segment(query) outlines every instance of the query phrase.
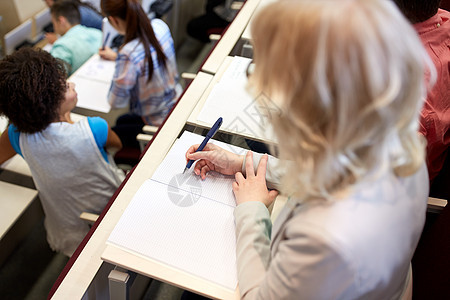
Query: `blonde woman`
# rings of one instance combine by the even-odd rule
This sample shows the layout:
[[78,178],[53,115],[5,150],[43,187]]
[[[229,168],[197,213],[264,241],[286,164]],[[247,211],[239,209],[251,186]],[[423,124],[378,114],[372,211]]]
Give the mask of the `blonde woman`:
[[[272,157],[248,152],[244,158],[209,144],[204,151],[193,153],[199,145],[191,146],[185,158],[199,160],[193,170],[205,180],[207,172],[214,170],[226,174],[235,174],[234,192],[237,204],[235,211],[239,288],[242,299],[394,299],[411,297],[411,279],[410,262],[424,224],[428,190],[428,179],[424,159],[424,146],[417,135],[419,113],[425,91],[423,75],[425,68],[430,68],[424,49],[414,31],[391,1],[380,0],[350,1],[315,0],[311,1],[279,1],[264,8],[254,19],[253,28],[255,69],[249,80],[253,91],[264,91],[280,108],[281,114],[272,119],[279,143],[280,161]],[[274,187],[291,197],[272,227],[268,208],[278,193],[267,188]]]

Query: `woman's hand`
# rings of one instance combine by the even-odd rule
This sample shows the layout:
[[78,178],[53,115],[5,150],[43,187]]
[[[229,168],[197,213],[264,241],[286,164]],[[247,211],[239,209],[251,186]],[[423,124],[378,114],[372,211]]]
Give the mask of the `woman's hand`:
[[245,167],[246,171],[246,179],[241,172],[237,172],[235,175],[236,182],[233,183],[233,191],[235,195],[237,205],[246,202],[255,201],[259,201],[268,206],[273,202],[278,194],[278,191],[274,190],[268,191],[265,178],[268,159],[268,155],[266,154],[260,159],[256,174],[253,165],[253,156],[251,151],[247,152]]
[[103,59],[113,61],[115,61],[117,57],[117,53],[109,47],[105,47],[104,49],[100,48],[99,51],[99,56]]
[[194,171],[196,175],[200,175],[202,179],[206,179],[206,174],[210,171],[215,171],[221,173],[225,175],[233,175],[236,173],[241,171],[241,167],[243,162],[243,156],[241,156],[225,150],[213,144],[207,144],[202,151],[194,152],[199,148],[199,143],[190,147],[186,153],[186,161],[193,160],[198,160],[195,166]]

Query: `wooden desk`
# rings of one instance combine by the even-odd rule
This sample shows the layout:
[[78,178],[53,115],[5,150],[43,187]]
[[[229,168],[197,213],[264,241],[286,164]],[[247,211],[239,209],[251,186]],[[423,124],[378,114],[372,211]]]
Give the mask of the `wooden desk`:
[[[236,116],[235,120],[225,120],[219,131],[223,133],[269,144],[275,144],[275,139],[272,135],[264,136],[264,132],[261,130],[254,130],[245,124],[245,121],[249,121],[249,118],[245,119],[245,113],[241,115],[242,111],[236,111]],[[233,59],[232,57],[228,56],[224,60],[213,79],[191,114],[188,119],[187,124],[204,129],[209,129],[213,124],[207,123],[198,119],[199,116],[210,94],[214,87],[220,80]],[[228,103],[223,103],[223,110],[226,111],[230,110]],[[250,121],[254,123],[258,121]]]
[[26,188],[21,186],[0,181],[0,191],[1,195],[0,206],[0,266],[5,261],[15,248],[19,244],[42,217],[43,215],[42,209],[39,201],[37,197],[38,193],[36,190]]
[[250,18],[257,6],[260,0],[247,0],[242,8],[236,17],[230,25],[225,33],[219,41],[215,48],[201,68],[201,71],[206,72],[212,74],[216,74],[225,59],[230,53],[233,48],[239,40],[244,30],[247,25]]
[[245,28],[244,32],[243,32],[241,37],[243,40],[250,41],[251,39],[251,32],[252,20],[255,15],[264,7],[271,3],[278,1],[276,0],[260,0],[250,19]]
[[27,163],[25,161],[22,156],[21,157],[18,153],[11,158],[0,165],[0,169],[2,169],[17,173],[26,176],[31,177],[32,175]]
[[0,239],[5,235],[12,225],[20,216],[30,204],[37,196],[38,192],[34,190],[16,185],[0,181],[0,188],[2,196],[2,200],[0,202],[0,209],[2,217],[0,219]]
[[102,264],[101,256],[105,249],[106,245],[106,241],[130,201],[143,182],[150,177],[164,157],[183,128],[188,117],[191,112],[214,76],[200,72],[191,84],[165,123],[162,127],[140,162],[93,234],[54,294],[52,299],[81,299],[88,288],[91,282]]

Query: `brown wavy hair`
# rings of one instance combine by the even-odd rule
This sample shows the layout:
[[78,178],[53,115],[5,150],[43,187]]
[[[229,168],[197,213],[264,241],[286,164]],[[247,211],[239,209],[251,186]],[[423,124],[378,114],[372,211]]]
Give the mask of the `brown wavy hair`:
[[51,123],[58,119],[58,109],[65,96],[66,84],[66,72],[62,63],[53,57],[47,52],[39,49],[23,48],[4,58],[0,63],[0,114],[6,116],[12,124],[16,126],[19,131],[25,133],[35,133],[43,130]]
[[138,0],[101,0],[101,7],[102,11],[107,17],[110,16],[117,17],[126,21],[126,30],[124,44],[138,38],[144,47],[145,54],[148,64],[149,71],[148,78],[150,82],[153,74],[153,63],[151,54],[150,45],[154,48],[157,54],[158,62],[166,68],[166,60],[167,58],[162,49],[162,48],[157,39],[150,22],[141,5]]

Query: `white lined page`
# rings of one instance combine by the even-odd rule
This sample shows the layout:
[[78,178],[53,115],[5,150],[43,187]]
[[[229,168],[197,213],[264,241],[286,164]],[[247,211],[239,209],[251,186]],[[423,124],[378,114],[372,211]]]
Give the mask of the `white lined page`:
[[80,76],[84,78],[93,80],[103,82],[110,84],[112,80],[115,69],[115,61],[110,61],[102,59],[100,56],[96,55],[81,66],[75,76]]
[[[223,286],[235,291],[237,285],[234,212],[235,202],[232,190],[233,176],[224,176],[215,172],[211,172],[204,181],[193,173],[194,164],[185,174],[181,174],[186,166],[185,153],[191,145],[201,143],[205,137],[188,132],[184,132],[182,136],[176,141],[151,178],[146,180],[137,192],[128,206],[108,239],[108,243],[116,245],[126,250],[167,264],[171,266]],[[234,151],[243,153],[244,149],[211,140],[214,143]]]
[[196,204],[188,207],[181,207],[176,205],[166,197],[161,196],[167,194],[167,186],[152,180],[146,180],[132,200],[109,237],[108,242],[119,246],[125,249],[159,261],[233,290],[237,287],[237,281],[235,239],[235,232],[233,208],[201,197]]
[[223,121],[222,128],[237,134],[243,135],[265,140],[275,141],[275,138],[270,121],[273,115],[279,113],[278,109],[272,101],[262,93],[255,95],[251,95],[247,90],[247,77],[245,73],[251,59],[235,56],[225,71],[219,82],[214,85],[204,104],[202,109],[197,116],[197,120],[212,125],[218,117],[223,117]]

